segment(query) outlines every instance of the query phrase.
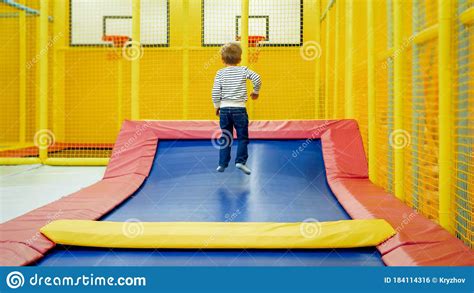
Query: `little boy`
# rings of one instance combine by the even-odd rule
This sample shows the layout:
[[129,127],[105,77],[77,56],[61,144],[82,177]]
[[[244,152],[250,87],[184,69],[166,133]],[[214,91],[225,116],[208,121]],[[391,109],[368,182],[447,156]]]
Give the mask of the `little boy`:
[[253,91],[250,96],[254,100],[258,99],[261,85],[260,76],[256,73],[244,66],[237,66],[241,61],[242,50],[239,44],[234,42],[223,45],[220,52],[222,60],[226,67],[218,71],[216,75],[212,92],[212,98],[216,111],[216,115],[220,116],[220,127],[222,131],[219,165],[216,170],[223,173],[227,167],[231,158],[231,144],[234,127],[237,133],[238,143],[237,157],[235,161],[236,167],[249,176],[252,172],[246,165],[248,157],[248,145],[249,141],[248,130],[249,121],[245,105],[247,101],[247,95],[246,80],[251,79],[253,86]]

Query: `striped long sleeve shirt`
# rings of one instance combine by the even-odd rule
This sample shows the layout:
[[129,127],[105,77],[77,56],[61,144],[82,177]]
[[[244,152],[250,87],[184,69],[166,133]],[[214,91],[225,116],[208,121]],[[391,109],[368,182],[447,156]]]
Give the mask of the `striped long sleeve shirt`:
[[253,85],[253,92],[257,94],[259,93],[261,86],[261,80],[258,74],[244,66],[228,66],[218,71],[216,75],[212,92],[212,99],[215,108],[234,107],[245,107],[245,104],[248,98],[247,93],[246,80],[250,79]]

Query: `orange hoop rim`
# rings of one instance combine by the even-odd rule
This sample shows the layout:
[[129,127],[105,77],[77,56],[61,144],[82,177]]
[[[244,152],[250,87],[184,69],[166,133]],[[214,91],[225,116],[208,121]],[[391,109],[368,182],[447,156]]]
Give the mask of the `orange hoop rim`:
[[126,43],[130,41],[131,39],[130,37],[123,35],[104,35],[102,38],[102,40],[106,42],[110,42],[114,45],[113,46],[118,48],[123,47],[127,44]]
[[[249,47],[255,47],[259,46],[260,42],[265,41],[266,41],[266,37],[265,36],[255,35],[249,35],[248,38]],[[242,40],[241,39],[241,36],[237,36],[236,39],[238,41]]]

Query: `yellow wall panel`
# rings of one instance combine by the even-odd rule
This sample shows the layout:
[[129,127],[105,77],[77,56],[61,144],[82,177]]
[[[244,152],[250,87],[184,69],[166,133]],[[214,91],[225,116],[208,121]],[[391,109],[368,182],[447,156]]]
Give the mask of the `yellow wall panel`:
[[18,112],[19,78],[19,37],[18,30],[19,32],[18,18],[3,18],[0,27],[0,65],[0,109],[6,115],[0,115],[0,129],[3,129],[0,133],[0,143],[13,142],[18,140],[19,128]]

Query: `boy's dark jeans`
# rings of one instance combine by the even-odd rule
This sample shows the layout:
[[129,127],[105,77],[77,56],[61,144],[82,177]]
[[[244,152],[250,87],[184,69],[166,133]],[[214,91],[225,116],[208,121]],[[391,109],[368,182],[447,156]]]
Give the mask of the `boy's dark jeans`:
[[233,128],[235,128],[237,133],[238,143],[237,158],[236,156],[235,164],[239,163],[246,164],[248,157],[248,145],[249,141],[248,128],[249,121],[246,108],[227,107],[220,109],[220,127],[222,130],[222,136],[220,139],[220,154],[219,165],[223,167],[227,167],[231,159],[231,149],[233,133]]

